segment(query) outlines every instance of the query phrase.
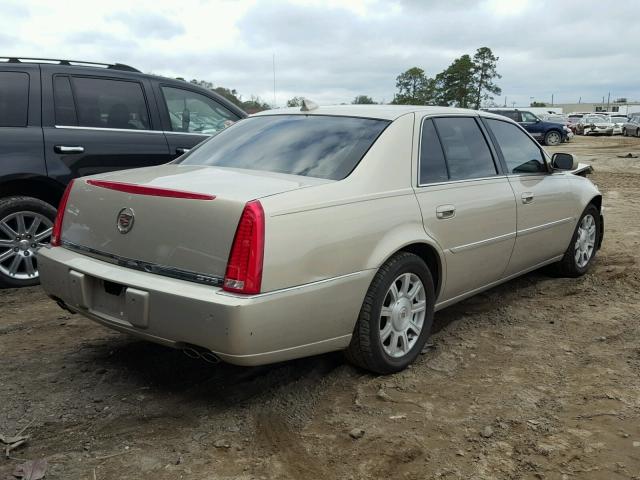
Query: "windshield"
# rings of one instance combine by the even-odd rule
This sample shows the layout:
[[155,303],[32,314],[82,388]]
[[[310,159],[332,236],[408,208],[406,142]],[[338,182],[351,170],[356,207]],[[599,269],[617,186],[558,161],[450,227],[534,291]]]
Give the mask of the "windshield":
[[605,117],[601,116],[587,116],[589,117],[585,117],[584,121],[588,123],[602,123],[607,121],[607,119]]
[[611,117],[611,122],[614,123],[623,123],[627,122],[627,117],[623,117],[619,116],[621,117]]
[[390,121],[337,116],[303,115],[272,115],[254,117],[243,120],[216,135],[177,162],[187,165],[205,165],[257,170],[338,180],[345,178],[352,171]]

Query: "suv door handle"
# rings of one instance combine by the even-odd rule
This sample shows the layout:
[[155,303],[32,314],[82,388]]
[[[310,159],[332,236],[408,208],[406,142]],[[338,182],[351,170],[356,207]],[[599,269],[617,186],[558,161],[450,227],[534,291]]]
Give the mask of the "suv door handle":
[[436,208],[436,217],[439,219],[446,219],[453,218],[455,215],[455,206],[453,205],[441,205]]
[[71,146],[59,145],[55,145],[53,150],[57,153],[62,154],[71,154],[84,153],[84,147],[82,146]]
[[523,194],[522,192],[521,199],[523,204],[528,204],[533,202],[534,197],[533,193],[529,192],[524,192]]
[[181,155],[190,151],[190,149],[188,148],[183,147],[179,147],[175,150],[177,154]]

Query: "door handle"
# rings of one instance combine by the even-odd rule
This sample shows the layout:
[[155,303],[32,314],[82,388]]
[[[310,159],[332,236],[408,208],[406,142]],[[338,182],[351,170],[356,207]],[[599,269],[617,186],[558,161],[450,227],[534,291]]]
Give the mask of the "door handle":
[[73,146],[59,145],[55,145],[53,150],[57,153],[62,154],[71,154],[84,153],[84,147],[82,146]]
[[455,215],[455,206],[453,205],[441,205],[436,208],[436,217],[439,219],[446,219],[453,218]]
[[190,149],[189,148],[179,147],[175,150],[177,154],[181,155],[190,151]]
[[533,202],[534,197],[533,193],[529,192],[524,192],[523,194],[522,192],[521,199],[523,204],[528,204]]

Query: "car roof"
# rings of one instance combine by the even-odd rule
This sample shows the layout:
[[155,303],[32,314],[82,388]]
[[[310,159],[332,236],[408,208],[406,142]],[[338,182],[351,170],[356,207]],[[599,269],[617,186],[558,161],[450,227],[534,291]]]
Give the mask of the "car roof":
[[267,110],[251,115],[252,116],[285,115],[315,115],[342,116],[394,120],[404,115],[411,113],[421,113],[431,115],[467,115],[480,116],[502,119],[506,117],[488,112],[469,109],[435,106],[407,105],[335,105],[333,106],[319,106],[307,111],[302,111],[300,107],[295,107]]

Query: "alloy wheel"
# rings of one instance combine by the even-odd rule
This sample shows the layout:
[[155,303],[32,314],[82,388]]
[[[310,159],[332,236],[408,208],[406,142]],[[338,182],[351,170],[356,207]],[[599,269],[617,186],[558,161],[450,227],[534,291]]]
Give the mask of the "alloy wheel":
[[399,358],[405,355],[412,349],[419,337],[423,327],[426,313],[426,293],[423,283],[417,275],[412,273],[403,273],[392,282],[384,298],[380,316],[379,334],[383,349],[390,357]]
[[546,143],[551,146],[553,146],[557,145],[561,143],[561,136],[556,132],[551,132],[547,135],[546,139]]
[[575,253],[574,258],[578,267],[582,269],[587,265],[593,255],[596,238],[596,225],[593,215],[588,214],[583,217],[578,229],[576,242],[574,249]]
[[31,280],[38,277],[37,264],[35,256],[37,249],[49,243],[52,231],[53,224],[50,219],[39,213],[28,211],[22,211],[11,214],[0,220],[0,273],[12,279],[19,280]]

